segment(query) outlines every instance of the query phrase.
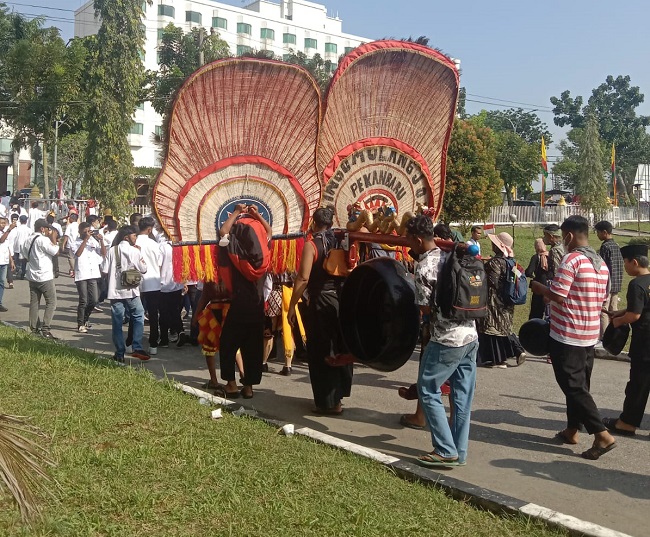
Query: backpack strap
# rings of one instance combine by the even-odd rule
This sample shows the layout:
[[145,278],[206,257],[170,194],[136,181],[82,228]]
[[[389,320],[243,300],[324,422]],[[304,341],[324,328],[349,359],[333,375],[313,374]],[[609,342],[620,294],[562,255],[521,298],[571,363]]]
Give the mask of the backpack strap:
[[114,252],[116,263],[116,269],[118,273],[121,272],[121,258],[119,250],[119,245],[115,245],[117,246],[114,246]]
[[38,238],[38,236],[32,240],[30,247],[28,251],[27,259],[29,260],[31,255],[32,250],[36,241]]

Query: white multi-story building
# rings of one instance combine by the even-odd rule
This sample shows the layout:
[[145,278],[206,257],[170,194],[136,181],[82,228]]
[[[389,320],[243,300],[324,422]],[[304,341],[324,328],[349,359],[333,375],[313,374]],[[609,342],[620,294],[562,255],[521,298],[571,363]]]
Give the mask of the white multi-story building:
[[[143,20],[146,37],[143,60],[145,69],[158,70],[157,51],[164,27],[171,23],[188,31],[195,27],[214,28],[229,45],[232,54],[237,55],[254,50],[269,50],[281,58],[292,51],[301,51],[312,57],[316,53],[336,64],[340,56],[348,52],[369,39],[343,33],[341,19],[337,16],[330,16],[325,6],[304,0],[281,0],[274,2],[267,0],[257,0],[242,8],[232,6],[208,0],[155,0],[152,6],[145,3],[145,16]],[[154,135],[160,133],[162,119],[153,109],[150,102],[144,102],[135,112],[132,132],[129,136],[135,166],[160,167],[160,147],[154,142]],[[75,11],[75,36],[80,37],[96,34],[100,26],[100,20],[96,18],[92,0]]]

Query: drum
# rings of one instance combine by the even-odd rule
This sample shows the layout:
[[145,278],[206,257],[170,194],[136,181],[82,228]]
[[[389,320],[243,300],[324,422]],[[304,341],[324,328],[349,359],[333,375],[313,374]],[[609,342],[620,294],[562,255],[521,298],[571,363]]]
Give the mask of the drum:
[[415,289],[412,275],[408,274],[403,265],[390,258],[375,258],[356,267],[347,278],[341,291],[339,321],[344,341],[349,351],[362,363],[374,369],[387,372],[396,370],[406,363],[413,353],[418,340],[419,328],[419,309],[415,303]]
[[549,354],[550,324],[547,320],[539,319],[531,319],[522,325],[519,332],[519,339],[521,344],[527,353],[533,356],[545,356]]

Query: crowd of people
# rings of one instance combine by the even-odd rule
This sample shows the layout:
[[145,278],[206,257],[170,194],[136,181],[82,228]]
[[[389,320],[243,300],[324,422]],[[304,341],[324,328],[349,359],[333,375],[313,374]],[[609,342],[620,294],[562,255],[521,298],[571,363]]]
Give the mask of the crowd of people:
[[[218,259],[221,272],[217,282],[178,282],[174,280],[172,245],[153,216],[131,215],[129,224],[121,226],[111,215],[86,215],[82,222],[76,210],[68,211],[63,230],[51,212],[39,212],[37,204],[24,214],[9,204],[0,216],[0,311],[8,311],[2,304],[4,289],[12,286],[13,278],[27,278],[30,292],[29,327],[33,333],[52,340],[52,321],[56,308],[56,279],[61,271],[74,278],[78,293],[77,330],[83,334],[92,329],[91,316],[106,302],[110,303],[114,360],[123,363],[127,354],[144,361],[170,345],[201,344],[211,376],[206,387],[227,398],[253,398],[255,386],[260,384],[272,346],[272,338],[282,331],[286,361],[281,374],[290,375],[293,352],[305,342],[316,414],[342,415],[343,399],[350,396],[353,382],[353,358],[345,359],[345,345],[339,329],[339,296],[345,279],[326,270],[324,261],[337,242],[332,230],[333,210],[322,207],[315,211],[297,272],[292,279],[256,273],[249,264],[224,254],[235,251],[243,261],[269,246],[272,229],[254,206],[238,205],[219,229]],[[598,254],[588,245],[589,224],[582,216],[571,216],[560,225],[546,225],[525,273],[531,280],[530,318],[544,318],[550,321],[550,351],[548,360],[566,400],[567,426],[555,436],[561,443],[576,444],[581,429],[594,436],[593,445],[581,456],[595,460],[617,446],[613,434],[633,435],[641,423],[650,390],[650,277],[647,247],[638,245],[619,248],[612,238],[612,225],[603,221],[594,226],[603,244]],[[475,321],[447,319],[437,305],[438,278],[449,254],[436,246],[436,239],[454,240],[452,229],[422,214],[410,220],[405,228],[414,274],[416,301],[421,317],[421,354],[417,383],[399,390],[399,396],[417,401],[415,413],[401,416],[402,425],[417,429],[429,427],[433,449],[417,459],[426,467],[464,465],[467,459],[471,411],[478,364],[499,369],[523,364],[527,356],[513,331],[514,305],[503,298],[503,283],[514,259],[513,239],[508,233],[488,234],[493,256],[483,256],[487,289],[487,315]],[[631,371],[623,411],[619,418],[602,418],[589,391],[595,345],[610,322],[616,327],[632,324]],[[479,257],[483,229],[475,226],[467,243],[455,242],[455,255]],[[628,289],[626,310],[617,310],[623,270],[635,278]],[[182,311],[192,319],[186,334]],[[220,362],[221,385],[216,372],[216,355]],[[46,305],[41,319],[38,311],[43,298]],[[449,395],[449,417],[442,396]],[[256,230],[255,240],[242,234]],[[237,369],[243,388],[237,385]]]

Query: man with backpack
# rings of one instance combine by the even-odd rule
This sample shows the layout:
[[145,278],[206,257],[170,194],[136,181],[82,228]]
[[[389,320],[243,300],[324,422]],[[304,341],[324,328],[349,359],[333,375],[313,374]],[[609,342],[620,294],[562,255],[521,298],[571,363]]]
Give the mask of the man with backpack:
[[[431,320],[431,339],[426,347],[420,363],[418,383],[419,398],[431,432],[433,451],[418,457],[417,462],[424,467],[441,467],[465,465],[467,457],[471,411],[476,379],[476,360],[478,348],[478,336],[474,320],[485,315],[487,292],[483,264],[479,259],[465,254],[467,245],[457,245],[453,251],[442,256],[436,270],[431,272],[429,278],[436,281],[436,291],[432,297]],[[448,379],[453,397],[453,410],[450,425],[441,397],[441,387]]]
[[139,286],[141,277],[132,280],[128,277],[134,272],[142,274],[147,273],[147,266],[136,243],[136,229],[130,226],[123,226],[118,232],[116,239],[117,244],[108,250],[101,266],[101,273],[107,276],[108,288],[107,297],[111,303],[112,337],[116,351],[113,357],[115,361],[123,363],[126,350],[126,346],[123,333],[123,328],[125,312],[128,311],[133,325],[133,347],[131,355],[141,360],[149,360],[149,355],[142,347],[141,342],[144,330],[144,311],[140,298]]

